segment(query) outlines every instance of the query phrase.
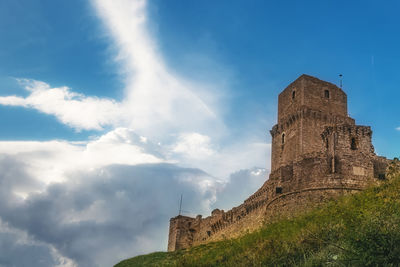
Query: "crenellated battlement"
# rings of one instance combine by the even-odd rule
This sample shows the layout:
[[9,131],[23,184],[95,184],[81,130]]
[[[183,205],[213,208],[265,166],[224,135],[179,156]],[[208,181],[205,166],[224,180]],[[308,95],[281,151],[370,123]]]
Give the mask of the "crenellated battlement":
[[333,125],[340,124],[348,124],[350,125],[355,124],[355,120],[347,116],[335,115],[330,114],[326,114],[319,110],[313,110],[305,106],[301,106],[299,110],[296,113],[288,115],[284,118],[282,120],[279,124],[274,125],[270,133],[272,137],[275,137],[291,127],[293,125],[295,125],[298,120],[303,119],[312,119],[319,120],[324,123]]

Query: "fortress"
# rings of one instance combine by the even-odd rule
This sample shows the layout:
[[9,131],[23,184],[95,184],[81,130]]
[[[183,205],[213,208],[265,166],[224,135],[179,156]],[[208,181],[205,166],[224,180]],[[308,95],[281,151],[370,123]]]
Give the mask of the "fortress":
[[278,101],[278,117],[277,124],[270,131],[272,138],[271,172],[269,178],[258,191],[245,200],[243,204],[228,211],[215,209],[210,216],[203,218],[200,214],[195,218],[180,215],[170,219],[168,251],[173,251],[186,248],[213,241],[236,237],[248,231],[254,231],[267,222],[272,221],[280,216],[292,215],[299,211],[303,211],[324,201],[343,194],[361,190],[378,179],[385,179],[385,171],[389,162],[386,158],[377,156],[374,152],[374,148],[371,142],[372,132],[370,127],[356,125],[354,119],[348,116],[347,109],[347,95],[343,90],[335,85],[307,75],[302,75],[280,93]]

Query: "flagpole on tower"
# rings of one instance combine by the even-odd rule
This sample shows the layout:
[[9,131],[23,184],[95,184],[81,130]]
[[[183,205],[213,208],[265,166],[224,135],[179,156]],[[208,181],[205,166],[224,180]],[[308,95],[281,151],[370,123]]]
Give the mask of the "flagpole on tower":
[[179,211],[179,215],[181,215],[182,209],[182,202],[183,194],[181,194],[180,202]]
[[339,74],[340,80],[340,87],[342,90],[342,81],[343,75],[341,74]]

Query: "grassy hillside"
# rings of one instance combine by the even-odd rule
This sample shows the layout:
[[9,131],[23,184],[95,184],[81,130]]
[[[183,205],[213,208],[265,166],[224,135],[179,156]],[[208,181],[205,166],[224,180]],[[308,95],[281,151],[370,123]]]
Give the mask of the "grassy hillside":
[[196,247],[186,250],[168,253],[164,252],[158,252],[132,258],[121,262],[115,267],[142,266],[400,266],[400,176],[398,172],[380,186],[372,187],[364,191],[353,195],[349,195],[328,203],[322,207],[291,220],[283,220],[266,226],[258,232],[252,233],[237,239],[218,242]]

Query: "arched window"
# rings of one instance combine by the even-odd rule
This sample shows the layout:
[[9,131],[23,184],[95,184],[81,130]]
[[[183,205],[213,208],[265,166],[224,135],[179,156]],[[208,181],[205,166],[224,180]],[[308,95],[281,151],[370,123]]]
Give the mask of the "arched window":
[[324,93],[325,98],[329,98],[328,99],[330,98],[330,94],[329,90],[325,90]]
[[286,143],[285,142],[285,134],[283,132],[282,137],[282,144]]
[[351,147],[350,145],[351,149],[352,150],[356,150],[357,148],[356,140],[353,136],[353,138],[351,138]]
[[295,89],[292,93],[292,99],[294,100],[296,96],[296,92]]

